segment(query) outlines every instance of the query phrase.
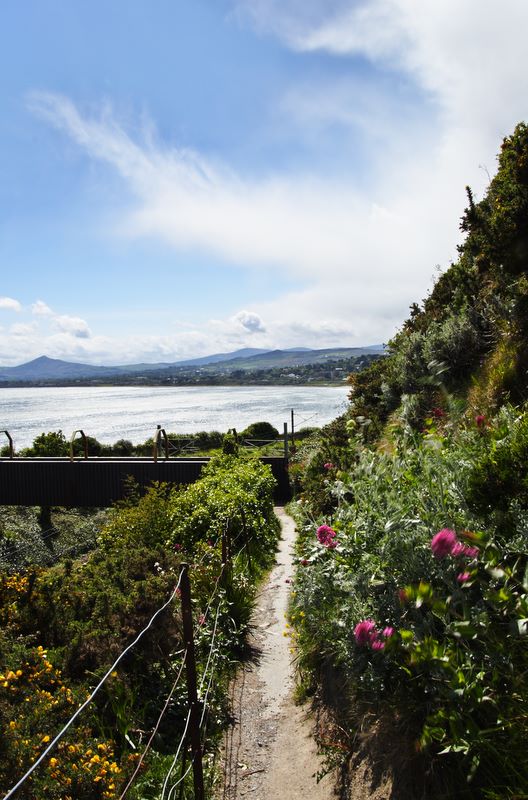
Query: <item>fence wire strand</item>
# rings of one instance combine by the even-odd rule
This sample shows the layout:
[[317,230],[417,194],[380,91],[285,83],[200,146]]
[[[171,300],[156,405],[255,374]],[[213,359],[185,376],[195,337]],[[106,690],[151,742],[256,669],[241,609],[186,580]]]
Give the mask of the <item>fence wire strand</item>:
[[8,792],[2,800],[8,800],[20,787],[56,746],[60,740],[73,723],[82,712],[92,701],[95,696],[122,659],[135,645],[149,628],[160,613],[167,608],[177,594],[183,573],[182,569],[177,584],[168,600],[153,615],[148,623],[136,637],[117,658],[82,705],[77,710],[45,749],[39,757],[19,780]]

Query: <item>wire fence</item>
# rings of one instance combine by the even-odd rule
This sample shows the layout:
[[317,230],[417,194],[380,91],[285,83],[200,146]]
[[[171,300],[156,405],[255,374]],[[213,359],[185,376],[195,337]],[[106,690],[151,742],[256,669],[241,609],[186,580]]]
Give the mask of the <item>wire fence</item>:
[[[235,545],[240,539],[242,532],[230,542],[228,520],[222,533],[222,560],[220,569],[215,579],[203,613],[196,620],[192,621],[192,601],[188,564],[182,564],[177,583],[169,597],[152,615],[148,622],[132,641],[122,651],[81,705],[77,709],[22,776],[4,796],[2,800],[10,800],[57,747],[67,732],[78,719],[85,709],[93,703],[95,697],[123,659],[138,643],[160,615],[178,598],[180,601],[184,632],[184,647],[177,655],[181,655],[181,662],[172,685],[133,772],[119,796],[119,800],[123,800],[138,778],[164,718],[168,711],[175,692],[184,674],[186,679],[188,706],[184,727],[176,747],[172,761],[161,786],[160,800],[174,800],[175,793],[192,769],[194,778],[194,800],[205,800],[202,757],[206,740],[206,732],[210,707],[210,697],[219,658],[219,651],[216,643],[224,600],[223,596],[218,598],[220,587],[224,586],[233,562],[231,555]],[[200,682],[197,687],[196,672],[195,643],[196,636],[215,608],[211,637]],[[239,559],[242,552],[248,548],[249,540],[244,537],[245,541],[235,554],[235,559]],[[182,763],[179,777],[171,783],[178,761]],[[190,746],[192,754],[191,762],[186,766],[187,750]],[[191,621],[186,631],[186,619]],[[204,555],[197,564],[203,564]]]
[[80,537],[77,533],[73,542],[74,534],[70,531],[53,526],[42,530],[31,529],[16,533],[16,540],[7,536],[0,538],[0,569],[7,572],[18,571],[23,568],[34,566],[43,566],[48,567],[67,557],[82,555],[96,548],[98,544],[98,535],[102,526],[94,522],[82,526]]

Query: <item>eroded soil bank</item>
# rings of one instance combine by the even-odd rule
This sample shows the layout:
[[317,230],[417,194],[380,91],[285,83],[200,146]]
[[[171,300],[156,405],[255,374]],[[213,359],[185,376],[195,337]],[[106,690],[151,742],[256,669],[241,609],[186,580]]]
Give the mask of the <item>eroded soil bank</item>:
[[294,670],[291,660],[291,641],[287,633],[285,617],[293,572],[293,547],[295,539],[294,521],[280,507],[275,510],[281,522],[282,535],[275,565],[259,594],[252,620],[252,634],[249,642],[255,656],[242,667],[231,688],[231,705],[235,721],[227,733],[222,754],[223,766],[223,783],[217,796],[223,800],[235,800],[246,797],[256,800],[329,800],[334,797],[332,775],[327,775],[317,784],[316,774],[322,766],[312,734],[313,724],[305,709],[295,705],[293,698]]

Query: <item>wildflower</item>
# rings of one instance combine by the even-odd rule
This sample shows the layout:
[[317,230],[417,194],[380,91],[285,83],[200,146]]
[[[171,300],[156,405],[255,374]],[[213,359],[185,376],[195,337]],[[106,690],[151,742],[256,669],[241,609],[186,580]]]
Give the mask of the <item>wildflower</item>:
[[182,545],[178,543],[174,545],[174,548],[177,553],[178,552],[182,550]]
[[457,542],[457,539],[455,531],[447,528],[438,532],[431,540],[431,549],[436,558],[443,558],[451,554],[454,546]]
[[387,639],[391,637],[394,633],[394,628],[390,626],[388,626],[384,628],[383,632],[383,636]]
[[354,635],[356,643],[360,646],[364,646],[370,644],[376,637],[377,633],[374,621],[369,619],[366,619],[359,622],[354,629]]
[[385,643],[379,639],[378,640],[377,638],[372,640],[371,645],[372,649],[376,651],[379,651],[384,649],[385,645]]
[[458,541],[453,545],[451,552],[451,556],[466,556],[472,558],[476,558],[479,554],[479,549],[476,547],[470,547]]
[[436,407],[432,409],[431,413],[434,418],[439,419],[446,417],[446,413],[442,408]]
[[334,548],[337,546],[337,542],[335,541],[336,533],[330,526],[324,524],[320,526],[317,530],[317,537],[319,542],[328,548]]
[[398,592],[398,596],[400,603],[404,604],[408,601],[409,597],[408,593],[406,589],[399,589]]
[[307,559],[302,559],[300,562],[301,565],[304,566],[308,566],[309,562]]
[[201,613],[198,618],[198,624],[201,626],[205,624],[206,619],[205,614]]
[[480,414],[475,416],[475,422],[477,426],[477,428],[482,429],[485,427],[487,421],[485,415]]
[[457,575],[457,581],[460,583],[464,583],[468,581],[471,577],[471,574],[468,572],[462,572]]
[[324,469],[329,470],[334,469],[335,467],[335,466],[332,462],[328,462],[324,464]]

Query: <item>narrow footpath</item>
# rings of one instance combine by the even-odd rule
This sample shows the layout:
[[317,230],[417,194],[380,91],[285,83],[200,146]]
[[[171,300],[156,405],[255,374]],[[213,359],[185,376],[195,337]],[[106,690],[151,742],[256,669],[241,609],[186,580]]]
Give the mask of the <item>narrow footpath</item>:
[[218,794],[219,800],[238,800],[243,797],[252,800],[327,800],[334,797],[331,775],[325,776],[318,784],[315,775],[322,765],[312,735],[313,723],[305,710],[293,702],[294,675],[290,637],[286,634],[286,615],[293,569],[294,521],[280,508],[275,508],[283,530],[275,565],[260,592],[252,619],[252,633],[249,642],[255,657],[242,667],[231,688],[231,706],[235,722],[227,732],[222,753],[223,767],[223,783]]

